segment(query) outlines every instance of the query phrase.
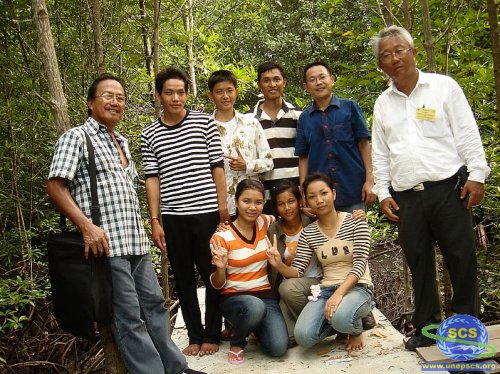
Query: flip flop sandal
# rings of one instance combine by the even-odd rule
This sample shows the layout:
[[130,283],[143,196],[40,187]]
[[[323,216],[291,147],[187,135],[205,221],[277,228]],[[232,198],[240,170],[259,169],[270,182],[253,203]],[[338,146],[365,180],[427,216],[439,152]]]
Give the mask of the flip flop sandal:
[[[228,351],[228,363],[232,364],[237,365],[241,364],[245,362],[245,357],[240,357],[240,353],[241,355],[244,351],[243,349],[238,352]],[[231,356],[234,356],[234,359],[232,359],[233,357]]]

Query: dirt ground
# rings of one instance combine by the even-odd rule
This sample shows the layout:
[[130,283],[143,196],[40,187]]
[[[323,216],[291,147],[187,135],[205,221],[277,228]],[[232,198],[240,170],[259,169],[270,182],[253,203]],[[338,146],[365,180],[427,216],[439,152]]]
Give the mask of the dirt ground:
[[[420,360],[416,354],[405,350],[403,344],[403,336],[392,326],[390,322],[379,310],[375,309],[374,313],[377,323],[375,328],[364,333],[366,347],[361,351],[348,355],[345,349],[345,341],[336,341],[334,336],[329,338],[309,349],[304,349],[298,346],[288,350],[287,354],[280,358],[273,358],[263,355],[255,341],[251,340],[246,349],[246,361],[240,365],[231,365],[227,361],[228,342],[223,342],[220,346],[219,352],[211,356],[197,357],[188,357],[189,368],[204,371],[211,374],[237,373],[306,373],[310,374],[339,373],[403,373],[407,374],[421,373]],[[188,345],[186,329],[180,312],[177,318],[176,324],[172,334],[173,339],[181,349]],[[204,300],[203,294],[204,290],[199,289],[199,300]],[[202,311],[205,306],[201,305]]]

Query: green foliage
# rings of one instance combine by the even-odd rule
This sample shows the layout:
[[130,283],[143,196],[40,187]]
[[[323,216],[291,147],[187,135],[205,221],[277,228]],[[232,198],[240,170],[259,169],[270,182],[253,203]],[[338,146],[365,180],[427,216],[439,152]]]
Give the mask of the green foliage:
[[14,278],[4,278],[0,279],[0,333],[6,334],[14,330],[21,329],[29,319],[29,316],[35,306],[37,299],[41,299],[47,297],[46,284],[43,282],[36,282],[18,275]]
[[[192,42],[199,94],[192,101],[197,108],[211,112],[213,108],[206,95],[206,82],[211,72],[223,68],[233,70],[239,80],[238,110],[245,111],[253,107],[259,93],[256,83],[256,65],[267,60],[277,60],[284,65],[288,81],[285,94],[287,100],[303,108],[310,103],[310,97],[303,91],[301,75],[304,65],[315,60],[323,60],[330,64],[338,78],[335,89],[339,96],[354,99],[360,104],[370,126],[374,101],[386,85],[368,45],[369,37],[383,27],[378,1],[370,0],[353,1],[339,0],[305,0],[259,1],[237,0],[217,1],[199,0],[192,5],[193,29],[187,32],[183,23],[185,11],[179,2],[162,2],[160,25],[160,67],[171,65],[188,66],[187,45]],[[44,269],[44,243],[47,233],[57,226],[57,215],[44,190],[53,147],[57,137],[52,115],[46,102],[49,96],[31,15],[31,0],[0,2],[0,44],[2,48],[0,79],[0,204],[0,271],[3,275],[0,285],[1,332],[6,332],[24,325],[35,300],[46,295],[46,281],[33,280],[31,269]],[[500,245],[500,171],[499,126],[495,111],[494,78],[485,3],[435,0],[431,4],[432,31],[438,71],[452,76],[460,83],[476,115],[492,172],[486,185],[485,202],[474,210],[476,222],[485,224],[492,253],[498,253]],[[130,139],[133,158],[140,161],[140,131],[155,118],[151,78],[146,69],[140,27],[147,25],[152,36],[152,2],[146,2],[147,13],[145,18],[140,17],[137,1],[101,0],[102,30],[106,70],[121,76],[126,80],[129,100],[125,119],[117,129]],[[82,124],[86,117],[86,90],[96,74],[92,25],[87,2],[53,0],[48,2],[52,31],[72,125]],[[420,2],[412,2],[412,30],[418,49],[418,66],[425,71],[427,62],[423,41]],[[374,241],[379,241],[396,236],[394,229],[375,207],[368,215]],[[492,292],[485,300],[490,304],[498,303],[498,290],[491,290],[489,279],[498,279],[496,270],[488,269],[489,273],[483,282],[485,293]],[[400,2],[392,2],[396,25],[405,23]],[[141,189],[142,210],[146,218],[145,198]]]

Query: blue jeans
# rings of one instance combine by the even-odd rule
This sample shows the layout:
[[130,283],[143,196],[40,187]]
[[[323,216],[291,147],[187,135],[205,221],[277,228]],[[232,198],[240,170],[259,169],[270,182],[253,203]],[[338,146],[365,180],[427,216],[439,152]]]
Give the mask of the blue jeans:
[[170,337],[170,329],[169,314],[165,306],[165,301],[152,265],[151,254],[143,255],[136,255],[110,257],[111,272],[113,284],[113,316],[112,331],[128,372],[136,374],[149,374],[180,373],[188,367],[184,356]]
[[272,299],[261,299],[257,297],[249,295],[233,295],[221,301],[221,309],[224,317],[230,321],[233,327],[233,336],[230,342],[230,346],[238,346],[244,348],[247,344],[246,338],[251,332],[255,333],[262,347],[263,352],[271,356],[276,357],[282,356],[286,353],[288,344],[288,337],[286,325],[278,304],[276,300]]
[[319,342],[329,335],[334,331],[350,335],[356,336],[361,334],[363,330],[361,318],[367,316],[371,309],[373,296],[371,291],[362,285],[357,285],[350,290],[343,298],[331,320],[326,319],[324,313],[324,307],[327,301],[339,286],[327,287],[321,288],[321,293],[317,301],[309,301],[300,314],[295,326],[294,335],[297,343],[302,346],[308,348]]

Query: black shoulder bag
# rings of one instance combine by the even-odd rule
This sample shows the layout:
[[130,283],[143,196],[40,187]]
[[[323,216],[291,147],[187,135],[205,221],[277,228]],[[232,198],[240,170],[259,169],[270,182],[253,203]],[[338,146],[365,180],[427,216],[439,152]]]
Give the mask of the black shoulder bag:
[[[84,256],[85,245],[82,233],[75,231],[68,231],[66,224],[66,219],[61,213],[60,218],[60,226],[61,232],[49,234],[47,242],[50,278],[54,311],[60,326],[64,330],[74,335],[92,340],[96,339],[96,322],[110,323],[112,316],[112,285],[110,265],[108,256],[96,257],[90,252],[87,260]],[[92,222],[99,227],[101,222],[97,191],[96,172],[94,149],[90,138],[85,131],[85,135],[89,159],[88,169],[90,177],[91,191],[91,212]]]

